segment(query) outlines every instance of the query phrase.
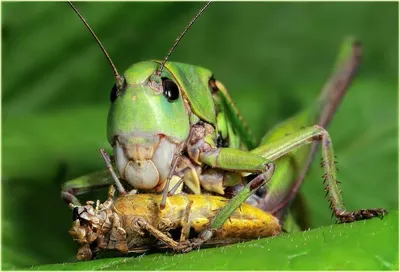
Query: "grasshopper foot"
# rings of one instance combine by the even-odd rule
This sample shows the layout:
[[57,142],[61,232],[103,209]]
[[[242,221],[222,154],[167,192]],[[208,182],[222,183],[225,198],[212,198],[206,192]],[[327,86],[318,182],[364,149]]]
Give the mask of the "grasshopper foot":
[[186,253],[192,251],[192,250],[200,248],[201,245],[204,244],[205,241],[203,239],[199,238],[194,238],[196,239],[182,241],[178,243],[178,244],[174,249],[175,252],[184,253]]
[[177,246],[172,249],[176,252],[181,253],[186,253],[191,251],[192,249],[193,251],[193,246],[191,242],[187,240],[185,241],[183,241],[179,242]]
[[201,246],[212,238],[214,234],[215,229],[204,229],[200,234],[198,238],[196,238],[189,240],[180,241],[177,246],[174,247],[174,251],[185,253],[197,248],[200,248]]
[[378,217],[382,219],[384,215],[388,213],[386,209],[380,208],[377,208],[373,209],[361,209],[357,211],[348,212],[344,211],[337,210],[335,213],[336,217],[341,223],[345,223],[368,219],[375,217]]

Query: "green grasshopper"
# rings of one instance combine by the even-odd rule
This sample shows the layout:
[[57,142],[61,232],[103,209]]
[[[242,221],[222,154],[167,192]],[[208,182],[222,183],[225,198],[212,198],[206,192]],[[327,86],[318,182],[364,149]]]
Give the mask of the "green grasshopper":
[[[223,84],[216,79],[210,70],[198,66],[168,61],[170,55],[186,32],[210,3],[206,4],[183,31],[163,61],[147,61],[134,64],[120,75],[98,38],[75,7],[70,3],[98,43],[111,65],[116,81],[111,91],[107,128],[108,140],[114,151],[114,165],[107,154],[102,150],[108,170],[87,175],[67,182],[63,187],[62,196],[68,202],[79,205],[76,195],[115,183],[121,195],[129,193],[124,189],[128,184],[134,192],[164,193],[159,207],[165,208],[167,195],[183,191],[195,194],[218,194],[235,198],[216,217],[220,225],[251,195],[248,202],[276,216],[283,222],[318,148],[321,142],[325,187],[333,214],[339,222],[350,222],[385,215],[386,209],[361,209],[357,211],[346,211],[338,184],[333,147],[329,133],[325,130],[352,80],[360,62],[361,50],[359,42],[354,39],[346,39],[340,52],[333,74],[319,96],[311,106],[289,119],[277,125],[257,144]],[[274,174],[265,186],[260,187],[260,183],[270,172],[271,165],[275,166]]]

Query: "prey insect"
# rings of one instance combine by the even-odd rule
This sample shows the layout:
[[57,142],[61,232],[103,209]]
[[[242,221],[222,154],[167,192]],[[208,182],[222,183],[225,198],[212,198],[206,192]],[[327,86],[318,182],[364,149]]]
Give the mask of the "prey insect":
[[[246,198],[271,178],[274,168],[269,164],[268,174],[261,180],[250,183],[240,193],[230,200],[219,196],[205,195],[182,194],[170,196],[165,209],[160,209],[159,204],[162,196],[155,194],[137,194],[121,196],[114,201],[115,188],[111,184],[107,200],[101,204],[98,200],[96,205],[90,201],[85,206],[77,206],[70,204],[73,209],[73,226],[70,233],[80,246],[77,255],[78,260],[89,260],[93,258],[93,253],[109,250],[114,250],[124,253],[146,251],[152,249],[169,248],[178,252],[186,252],[204,245],[224,245],[257,238],[279,235],[281,228],[278,219],[272,215],[248,204],[242,203],[242,198]],[[225,214],[229,219],[225,221]],[[178,235],[179,239],[174,237]]]
[[283,223],[290,208],[299,208],[291,203],[295,197],[318,147],[321,143],[325,187],[333,214],[339,222],[350,222],[385,215],[386,209],[364,209],[349,211],[345,208],[337,180],[334,151],[329,133],[325,130],[347,90],[359,65],[361,54],[361,45],[356,39],[345,39],[333,72],[318,98],[310,106],[293,117],[279,124],[266,134],[259,144],[256,143],[223,84],[216,79],[210,70],[197,66],[169,61],[169,56],[188,29],[210,3],[206,4],[185,29],[163,61],[145,61],[134,64],[120,75],[97,37],[75,7],[71,5],[99,44],[112,67],[116,81],[110,95],[111,105],[108,116],[108,140],[114,151],[114,164],[103,151],[108,170],[73,180],[64,185],[62,196],[69,202],[81,207],[75,195],[91,189],[115,183],[122,195],[130,194],[124,189],[128,186],[139,193],[164,193],[159,203],[161,209],[168,209],[167,195],[184,191],[190,194],[212,194],[234,199],[225,208],[230,211],[218,213],[217,217],[225,222],[238,204],[247,200],[242,189],[265,177],[270,165],[275,165],[275,173],[269,182],[247,201],[253,205],[276,216]]

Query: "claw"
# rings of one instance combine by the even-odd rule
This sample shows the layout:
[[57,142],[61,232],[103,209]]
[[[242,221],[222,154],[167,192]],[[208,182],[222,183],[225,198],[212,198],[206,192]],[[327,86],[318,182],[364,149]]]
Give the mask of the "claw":
[[338,212],[337,210],[336,214],[335,214],[337,218],[341,223],[345,223],[368,219],[375,217],[379,217],[381,219],[388,213],[386,209],[381,208],[378,208],[374,209],[362,209],[358,211],[348,212]]
[[193,248],[192,243],[188,240],[183,241],[179,242],[179,243],[174,249],[174,251],[181,253],[186,253],[192,250],[193,250]]

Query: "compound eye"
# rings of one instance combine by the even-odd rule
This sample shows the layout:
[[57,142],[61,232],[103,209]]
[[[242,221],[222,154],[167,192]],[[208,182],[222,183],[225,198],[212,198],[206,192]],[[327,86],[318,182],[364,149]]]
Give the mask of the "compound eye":
[[79,219],[79,214],[78,207],[75,207],[73,210],[73,216],[72,217],[73,221],[77,221],[75,220]]
[[177,100],[179,97],[179,89],[176,83],[173,81],[167,78],[162,78],[163,92],[163,94],[169,102],[173,102]]
[[114,84],[111,91],[110,96],[110,100],[112,104],[115,100],[116,100],[117,96],[118,89],[116,85],[117,84]]

